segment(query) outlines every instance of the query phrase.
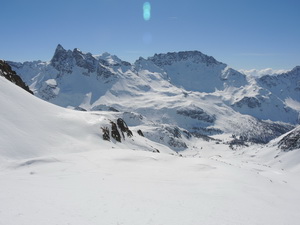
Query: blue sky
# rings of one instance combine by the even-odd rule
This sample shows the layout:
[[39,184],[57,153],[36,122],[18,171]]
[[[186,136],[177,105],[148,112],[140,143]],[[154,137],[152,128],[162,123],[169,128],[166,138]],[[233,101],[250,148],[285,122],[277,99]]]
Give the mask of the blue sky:
[[149,0],[151,7],[151,17],[147,22],[143,17],[143,4],[147,1],[137,0],[10,0],[0,0],[0,19],[1,23],[0,44],[0,58],[7,60],[20,61],[27,61],[40,59],[46,61],[51,59],[57,44],[61,44],[67,49],[79,48],[84,52],[99,54],[106,52],[116,55],[122,59],[132,62],[140,56],[145,57],[151,56],[156,53],[162,53],[189,50],[199,50],[205,54],[210,55],[236,69],[261,69],[265,68],[282,69],[291,69],[295,66],[300,64],[300,0],[178,0],[174,1],[160,0]]

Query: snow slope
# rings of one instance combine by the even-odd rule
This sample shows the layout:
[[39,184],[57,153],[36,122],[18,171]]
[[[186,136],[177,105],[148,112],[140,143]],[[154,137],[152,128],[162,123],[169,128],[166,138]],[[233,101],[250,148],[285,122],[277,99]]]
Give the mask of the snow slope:
[[[1,123],[0,132],[1,132],[0,139],[1,146],[0,153],[1,157],[9,159],[21,158],[19,159],[55,154],[73,152],[80,152],[99,149],[117,147],[111,142],[103,141],[101,127],[109,126],[111,121],[115,121],[123,115],[117,113],[99,112],[81,112],[62,108],[44,101],[20,89],[2,77],[0,77],[1,92],[0,99],[2,109],[0,119]],[[133,139],[127,138],[125,146],[132,146],[139,146],[139,143],[143,143],[143,149],[152,151],[157,146],[149,141],[154,147],[147,146],[144,139],[135,133]],[[173,152],[165,147],[161,146],[161,151]],[[123,146],[123,142],[115,145]]]
[[217,90],[223,90],[226,86],[239,87],[247,84],[246,76],[228,67],[226,64],[219,62],[212,57],[204,54],[198,51],[187,51],[185,52],[176,52],[164,54],[156,54],[152,57],[150,57],[146,60],[153,62],[157,66],[163,69],[167,73],[170,78],[171,82],[177,86],[181,86],[189,91],[198,91],[202,92],[211,93]]
[[134,225],[145,224],[153,225],[162,224],[166,225],[222,224],[263,225],[267,224],[280,225],[284,224],[297,225],[299,220],[298,204],[300,199],[299,192],[299,180],[295,174],[263,166],[256,165],[252,168],[244,163],[238,167],[214,159],[198,158],[182,158],[169,155],[115,149],[90,152],[31,159],[30,161],[17,161],[6,164],[0,173],[2,183],[0,187],[0,209],[1,213],[0,222],[7,225],[24,224],[42,224],[46,225],[61,224],[81,225],[112,224]]
[[[248,77],[209,56],[203,54],[197,51],[189,51],[184,52],[161,54],[156,54],[152,57],[146,59],[160,68],[166,73],[172,83],[189,91],[204,92],[215,96],[219,98],[226,104],[234,109],[234,110],[243,114],[250,115],[262,120],[280,121],[295,124],[299,123],[299,111],[297,107],[293,107],[294,104],[289,104],[288,100],[293,100],[296,104],[300,103],[300,71],[298,66],[291,71],[275,76],[265,76],[260,78],[248,76]],[[144,68],[148,68],[146,65]]]
[[[280,122],[296,123],[298,117],[298,111],[294,109],[284,110],[285,104],[280,99],[268,94],[268,91],[258,86],[256,81],[251,82],[242,74],[217,61],[212,57],[207,56],[197,51],[161,54],[145,59],[141,58],[132,65],[118,58],[107,53],[95,56],[90,53],[83,53],[78,49],[66,50],[59,44],[52,59],[49,63],[36,62],[18,63],[10,63],[15,70],[23,76],[37,96],[52,103],[65,107],[91,111],[109,110],[134,113],[146,119],[139,123],[151,125],[151,129],[146,133],[146,137],[167,145],[175,150],[184,150],[189,144],[187,140],[191,134],[199,136],[224,133],[236,136],[246,140],[264,143],[290,130],[294,127]],[[259,118],[268,119],[273,121],[260,121]],[[256,118],[247,114],[253,114]],[[256,99],[263,94],[259,100]]]
[[[258,119],[285,122],[293,124],[299,124],[300,89],[299,84],[300,69],[296,67],[291,71],[275,76],[264,76],[260,78],[248,77],[209,56],[197,51],[189,51],[161,54],[157,54],[147,59],[140,58],[133,65],[107,53],[100,55],[94,55],[82,52],[78,49],[66,50],[59,44],[50,62],[29,62],[21,63],[9,62],[10,64],[30,87],[34,91],[36,96],[53,103],[65,107],[79,107],[83,105],[85,109],[90,109],[90,105],[110,92],[106,92],[121,78],[124,80],[131,79],[135,81],[130,87],[135,90],[140,89],[147,91],[150,85],[151,79],[145,80],[144,84],[139,84],[139,71],[147,71],[151,74],[156,74],[174,86],[181,88],[184,92],[205,93],[214,96],[237,112],[253,116]],[[129,90],[125,94],[133,97],[137,96]],[[127,84],[123,82],[122,86],[118,86],[120,90]]]
[[[263,148],[256,146],[232,150],[227,145],[195,139],[194,146],[183,152],[181,157],[166,147],[134,134],[133,138],[127,138],[122,143],[103,141],[99,131],[101,126],[107,125],[109,120],[113,120],[124,114],[116,112],[79,112],[59,107],[43,101],[31,95],[0,76],[0,124],[0,224],[11,225],[43,224],[47,225],[60,224],[85,225],[107,224],[138,225],[142,224],[155,225],[161,224],[166,225],[224,224],[263,225],[267,224],[278,225],[286,224],[297,225],[300,218],[298,207],[300,199],[300,186],[299,149],[288,152],[282,152],[273,146]],[[146,131],[147,124],[138,125],[132,114],[126,114],[126,118],[139,129],[143,125]],[[152,153],[153,149],[158,149],[162,154]],[[293,159],[294,165],[290,164]],[[134,126],[129,127],[134,130]]]

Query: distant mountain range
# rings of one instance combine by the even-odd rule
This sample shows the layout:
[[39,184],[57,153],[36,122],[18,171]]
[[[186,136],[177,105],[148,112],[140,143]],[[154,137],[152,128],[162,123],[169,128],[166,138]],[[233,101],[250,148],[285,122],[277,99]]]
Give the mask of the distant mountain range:
[[167,145],[176,150],[181,150],[187,148],[190,137],[195,136],[208,140],[212,139],[217,140],[222,135],[222,141],[226,141],[224,137],[227,136],[229,141],[249,141],[261,143],[265,143],[293,129],[300,121],[300,67],[298,66],[289,72],[274,76],[267,75],[259,78],[246,76],[211,57],[197,51],[188,51],[155,55],[146,59],[140,58],[133,64],[123,61],[116,56],[105,53],[101,55],[94,55],[90,53],[83,53],[79,49],[67,50],[58,44],[52,59],[48,62],[37,61],[20,63],[16,62],[7,62],[24,81],[37,97],[57,105],[78,110],[123,112],[125,121],[131,126],[148,126],[145,136],[154,141]]

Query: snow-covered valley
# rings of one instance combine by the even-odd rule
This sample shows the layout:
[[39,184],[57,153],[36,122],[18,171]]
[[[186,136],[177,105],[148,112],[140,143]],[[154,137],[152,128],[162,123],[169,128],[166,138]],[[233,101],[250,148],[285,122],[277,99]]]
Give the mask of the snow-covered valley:
[[[289,78],[266,78],[260,81],[248,80],[242,75],[213,60],[197,53],[196,61],[204,57],[207,61],[218,66],[212,68],[217,75],[209,82],[216,83],[218,89],[195,90],[201,83],[181,82],[179,74],[172,83],[170,61],[161,62],[158,55],[150,60],[139,59],[134,67],[107,54],[95,57],[83,53],[84,61],[76,60],[83,64],[101,58],[103,67],[99,76],[65,58],[68,64],[56,64],[56,69],[48,63],[30,63],[19,65],[19,74],[40,99],[32,95],[0,76],[0,181],[0,224],[10,225],[23,224],[94,225],[98,224],[125,225],[144,224],[155,225],[194,224],[296,225],[300,219],[299,209],[300,195],[300,171],[299,126],[293,129],[299,112],[297,94],[297,82],[287,91],[277,92],[275,82],[283,88]],[[118,118],[123,118],[134,136],[121,136],[121,143],[110,137],[110,141],[104,140],[103,127],[112,132],[112,122],[117,123]],[[252,116],[259,111],[266,116],[270,115],[268,104],[278,101],[278,114],[267,121]],[[255,136],[270,141],[266,145],[250,142]],[[181,61],[176,66],[178,73],[182,73],[183,64],[192,62]],[[225,83],[218,79],[220,66]],[[190,72],[198,69],[195,65],[189,63]],[[235,107],[246,110],[248,114],[235,111]],[[292,73],[297,81],[299,75],[296,68]],[[22,72],[36,70],[36,75]],[[78,50],[68,53],[82,55]],[[269,88],[258,86],[259,81]],[[139,135],[137,131],[143,131],[144,137]],[[288,117],[282,121],[275,118]],[[286,102],[279,100],[290,97]],[[174,61],[175,55],[169,55]],[[65,51],[59,47],[57,51]],[[92,67],[87,67],[97,73]]]

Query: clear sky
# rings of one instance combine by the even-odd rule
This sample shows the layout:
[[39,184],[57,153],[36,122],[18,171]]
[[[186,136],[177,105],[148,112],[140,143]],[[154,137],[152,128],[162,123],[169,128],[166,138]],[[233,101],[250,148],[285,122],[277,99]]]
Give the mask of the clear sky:
[[1,23],[0,40],[0,58],[5,60],[22,61],[38,60],[49,61],[52,57],[58,43],[67,49],[79,48],[84,52],[99,54],[106,52],[117,55],[121,59],[132,62],[140,56],[145,57],[151,56],[156,53],[162,53],[189,50],[198,50],[217,59],[236,69],[261,69],[265,68],[282,69],[291,69],[295,66],[300,64],[300,0],[148,0],[147,9],[151,8],[151,12],[143,12],[145,1],[137,0],[6,0],[0,0],[0,19]]

